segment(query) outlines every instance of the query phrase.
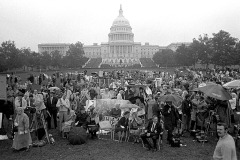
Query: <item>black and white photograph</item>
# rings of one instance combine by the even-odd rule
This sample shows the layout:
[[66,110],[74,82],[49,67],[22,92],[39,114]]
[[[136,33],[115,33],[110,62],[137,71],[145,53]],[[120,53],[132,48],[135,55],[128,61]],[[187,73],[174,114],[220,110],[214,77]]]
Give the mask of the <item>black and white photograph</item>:
[[185,160],[240,160],[240,154],[240,1],[234,0],[100,0],[0,0],[0,160],[7,160]]

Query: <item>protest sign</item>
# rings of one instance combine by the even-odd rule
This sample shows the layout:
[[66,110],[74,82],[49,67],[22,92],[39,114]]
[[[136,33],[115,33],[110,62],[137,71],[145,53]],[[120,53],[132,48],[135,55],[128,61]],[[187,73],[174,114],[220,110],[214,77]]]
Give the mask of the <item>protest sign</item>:
[[157,78],[156,77],[155,82],[156,87],[157,87],[161,86],[162,82],[162,78]]
[[7,99],[7,95],[6,90],[7,89],[6,76],[0,76],[0,99],[4,99],[3,100]]
[[99,77],[103,77],[103,71],[99,71]]
[[114,108],[116,104],[120,104],[120,109],[121,107],[122,106],[131,103],[127,100],[123,100],[113,99],[97,99],[96,102],[95,110],[99,113],[105,113],[109,111],[113,108]]

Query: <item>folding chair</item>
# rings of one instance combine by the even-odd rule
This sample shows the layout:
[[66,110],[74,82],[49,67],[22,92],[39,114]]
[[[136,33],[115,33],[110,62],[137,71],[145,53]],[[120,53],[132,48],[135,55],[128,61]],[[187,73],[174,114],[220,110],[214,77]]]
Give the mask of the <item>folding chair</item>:
[[112,135],[113,129],[111,124],[110,121],[100,121],[99,123],[99,127],[98,138],[100,139],[104,139],[99,136],[102,135],[107,135],[107,133],[103,133],[103,131],[108,132],[110,132],[111,139],[112,139]]

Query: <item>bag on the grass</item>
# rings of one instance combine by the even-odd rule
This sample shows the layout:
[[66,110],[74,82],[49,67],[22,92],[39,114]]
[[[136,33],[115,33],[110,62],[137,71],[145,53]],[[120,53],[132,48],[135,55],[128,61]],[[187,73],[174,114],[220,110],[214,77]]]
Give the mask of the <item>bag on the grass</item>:
[[180,147],[181,141],[180,137],[181,139],[181,135],[179,127],[176,127],[174,131],[173,130],[173,135],[172,139],[170,143],[171,143],[171,147]]
[[180,136],[175,135],[175,137],[174,135],[171,141],[171,147],[180,147],[181,139],[180,141]]
[[86,130],[82,127],[73,127],[70,131],[68,137],[69,143],[73,145],[79,145],[83,144],[87,142],[87,135]]

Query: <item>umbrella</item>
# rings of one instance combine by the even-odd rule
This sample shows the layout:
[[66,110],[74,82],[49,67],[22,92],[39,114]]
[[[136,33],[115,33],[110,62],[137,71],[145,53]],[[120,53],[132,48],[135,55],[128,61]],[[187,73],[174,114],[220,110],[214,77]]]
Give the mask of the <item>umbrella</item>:
[[240,87],[240,80],[235,80],[231,81],[223,85],[225,87],[232,88],[236,88]]
[[60,90],[60,88],[56,87],[50,87],[49,90],[51,91]]
[[171,101],[173,104],[178,105],[180,101],[181,102],[183,100],[181,96],[176,95],[172,94],[166,94],[168,95],[164,95],[158,98],[160,99],[157,100],[164,102]]
[[135,108],[140,108],[140,107],[134,104],[127,104],[120,106],[121,109],[130,108],[128,109]]
[[134,96],[136,97],[132,97],[128,100],[132,103],[135,104],[136,103],[136,99],[139,99],[143,104],[144,102],[144,98],[139,96]]
[[228,100],[232,99],[231,95],[227,92],[227,90],[220,85],[218,84],[209,84],[203,87],[200,87],[198,88],[200,92],[201,91],[202,92],[207,96],[220,100]]

